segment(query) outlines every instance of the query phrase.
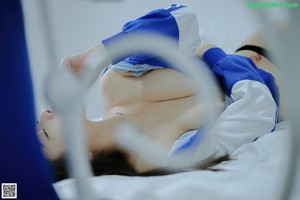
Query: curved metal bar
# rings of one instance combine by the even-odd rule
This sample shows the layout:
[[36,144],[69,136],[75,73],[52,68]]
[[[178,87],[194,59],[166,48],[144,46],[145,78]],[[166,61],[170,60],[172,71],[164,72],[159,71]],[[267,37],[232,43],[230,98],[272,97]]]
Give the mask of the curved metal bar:
[[257,13],[264,27],[266,28],[265,37],[270,46],[274,49],[275,56],[273,59],[277,61],[282,68],[281,69],[282,74],[283,78],[283,85],[286,92],[285,92],[287,104],[286,103],[288,119],[291,124],[292,130],[291,128],[290,146],[288,146],[290,152],[289,157],[289,163],[286,172],[283,172],[286,174],[286,178],[283,184],[283,191],[281,197],[282,200],[292,199],[291,198],[292,193],[296,191],[293,185],[296,183],[297,167],[297,163],[299,163],[299,154],[300,149],[298,146],[298,142],[300,139],[300,134],[299,115],[300,111],[299,106],[297,106],[300,97],[298,92],[292,91],[292,89],[299,80],[300,68],[296,65],[300,62],[296,60],[300,58],[299,57],[300,47],[298,38],[300,34],[300,29],[297,22],[300,17],[300,13],[295,11],[290,11],[289,14],[290,14],[289,25],[286,30],[280,31],[272,24],[274,23],[271,19],[267,14],[263,12],[263,9],[256,9]]
[[[288,114],[292,127],[292,141],[290,161],[289,168],[290,170],[288,174],[285,188],[286,189],[282,196],[282,199],[292,199],[292,195],[296,196],[294,195],[297,191],[299,196],[299,191],[297,187],[300,183],[299,179],[300,175],[299,164],[300,166],[300,157],[299,159],[300,151],[299,143],[300,139],[300,126],[299,122],[300,114],[300,109],[299,105],[300,93],[296,91],[294,91],[295,85],[299,85],[299,78],[300,70],[299,66],[300,50],[300,42],[299,38],[300,34],[300,28],[299,23],[300,15],[299,8],[295,9],[290,9],[289,13],[290,17],[290,25],[291,33],[290,42],[285,52],[281,57],[286,59],[290,62],[289,68],[285,74],[286,86],[289,90],[287,93]],[[288,53],[289,57],[285,57]]]
[[56,70],[53,75],[48,78],[46,86],[46,96],[48,101],[52,107],[54,112],[61,118],[63,126],[63,138],[66,149],[66,154],[67,166],[70,173],[70,176],[76,178],[76,184],[80,199],[85,199],[90,200],[95,199],[95,197],[89,182],[87,178],[92,176],[91,168],[90,168],[87,149],[82,124],[80,113],[80,105],[83,100],[84,91],[84,87],[78,79],[66,71]]

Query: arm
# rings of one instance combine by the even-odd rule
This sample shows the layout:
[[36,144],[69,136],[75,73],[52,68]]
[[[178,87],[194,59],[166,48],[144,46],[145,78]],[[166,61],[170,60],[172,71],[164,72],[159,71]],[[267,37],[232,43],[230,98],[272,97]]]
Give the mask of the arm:
[[62,68],[66,68],[72,72],[80,77],[81,74],[84,69],[84,67],[88,67],[97,68],[97,70],[94,76],[88,86],[91,86],[96,80],[100,73],[104,68],[112,63],[111,59],[107,56],[106,58],[107,52],[106,48],[103,43],[98,43],[100,44],[95,45],[89,49],[84,52],[64,58],[61,63]]
[[227,92],[231,97],[234,102],[226,108],[226,109],[218,118],[211,131],[201,143],[196,155],[204,158],[216,152],[218,156],[231,153],[242,145],[251,142],[265,134],[270,132],[275,128],[277,116],[277,107],[275,102],[269,89],[265,84],[264,80],[256,70],[256,68],[251,60],[242,56],[228,55],[219,48],[213,47],[205,51],[203,55],[204,60],[208,63],[215,75],[221,79]]
[[[157,9],[145,14],[145,15],[134,20],[128,22],[124,24],[122,31],[104,40],[99,44],[82,53],[65,58],[62,63],[79,75],[84,67],[85,61],[93,60],[97,60],[108,51],[109,53],[110,44],[117,40],[117,39],[126,38],[126,36],[141,33],[151,33],[169,37],[174,39],[174,41],[178,43],[179,50],[186,52],[193,52],[199,44],[200,42],[197,19],[196,15],[184,6],[176,4],[174,4],[167,8]],[[169,64],[154,55],[145,53],[141,54],[137,53],[133,55],[124,55],[120,57],[107,60],[100,65],[98,71],[101,72],[108,64],[115,64],[126,59],[125,61],[133,65],[140,64],[147,64],[169,68],[173,68]]]

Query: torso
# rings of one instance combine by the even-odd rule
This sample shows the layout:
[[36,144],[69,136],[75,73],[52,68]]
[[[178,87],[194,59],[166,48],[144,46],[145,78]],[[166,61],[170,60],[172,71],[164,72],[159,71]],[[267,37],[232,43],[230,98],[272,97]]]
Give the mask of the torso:
[[[200,128],[205,122],[206,110],[207,106],[199,101],[198,96],[189,87],[188,79],[186,79],[180,73],[170,69],[161,69],[152,71],[140,77],[129,77],[122,74],[111,69],[105,73],[100,82],[100,92],[103,99],[104,119],[120,116],[133,122],[143,134],[147,134],[152,139],[170,149],[176,140],[183,134],[188,131]],[[149,166],[136,167],[143,170],[151,168]],[[221,98],[215,101],[223,102]]]
[[[160,71],[158,69],[140,77],[127,77],[113,70],[109,70],[102,78],[100,82],[100,88],[104,103],[104,114],[103,118],[109,118],[118,115],[130,120],[144,133],[147,134],[170,148],[178,137],[187,131],[200,128],[205,122],[205,118],[206,106],[200,102],[196,94],[194,94],[192,90],[188,91],[186,89],[178,90],[170,96],[166,100],[166,95],[160,99],[161,95],[157,94],[150,89],[152,84],[158,84],[159,78],[155,79],[158,75],[164,73],[164,82],[172,81],[176,78],[180,79],[179,72],[169,69],[164,69]],[[181,81],[181,85],[188,85],[189,83],[184,83],[182,79],[177,81]],[[170,87],[168,91],[179,89]],[[165,88],[166,94],[168,88]]]

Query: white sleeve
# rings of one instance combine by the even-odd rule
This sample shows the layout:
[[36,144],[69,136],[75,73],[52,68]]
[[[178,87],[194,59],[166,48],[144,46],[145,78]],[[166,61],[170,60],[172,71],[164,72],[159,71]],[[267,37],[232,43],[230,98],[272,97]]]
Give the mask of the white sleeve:
[[267,133],[269,133],[276,127],[277,111],[277,107],[272,95],[267,86],[257,81],[249,80],[242,80],[233,85],[231,97],[235,101],[226,108],[226,109],[217,119],[210,133],[208,133],[198,147],[195,155],[198,159],[205,158],[213,154],[217,157],[228,153],[229,155],[243,144],[252,142],[257,138]]

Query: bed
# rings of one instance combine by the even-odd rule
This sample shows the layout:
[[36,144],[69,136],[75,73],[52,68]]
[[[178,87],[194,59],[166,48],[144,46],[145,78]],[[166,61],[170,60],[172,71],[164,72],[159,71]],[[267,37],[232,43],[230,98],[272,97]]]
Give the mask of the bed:
[[[239,199],[249,200],[258,199],[273,200],[280,199],[284,182],[288,158],[289,133],[288,122],[282,122],[277,125],[276,131],[265,135],[252,143],[246,144],[237,149],[231,156],[232,160],[221,163],[216,167],[223,169],[223,171],[194,171],[158,177],[131,177],[112,175],[114,176],[104,176],[94,177],[89,180],[96,194],[98,199],[129,200],[150,200],[157,199],[161,200],[168,199],[176,200],[189,199],[208,199],[213,200],[226,199],[230,200]],[[54,184],[54,188],[62,199],[76,199],[76,191],[73,179],[67,179]]]

